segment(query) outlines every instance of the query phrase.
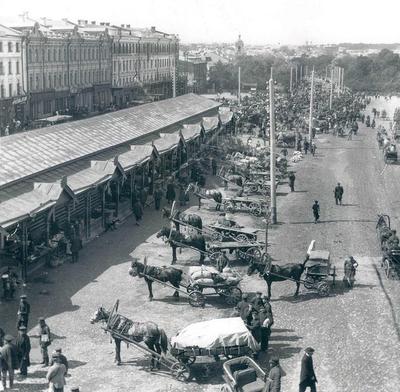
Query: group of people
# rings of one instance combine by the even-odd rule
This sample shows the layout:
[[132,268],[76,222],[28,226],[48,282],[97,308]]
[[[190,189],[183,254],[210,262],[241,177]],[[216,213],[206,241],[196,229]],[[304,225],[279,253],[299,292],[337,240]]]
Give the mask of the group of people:
[[17,320],[16,327],[18,332],[16,337],[10,334],[6,334],[2,328],[0,328],[0,374],[3,390],[7,391],[7,379],[9,388],[13,388],[15,376],[15,372],[19,369],[19,374],[22,379],[28,377],[28,370],[31,365],[30,357],[31,347],[31,337],[39,338],[39,343],[42,359],[41,364],[45,367],[49,367],[46,376],[49,386],[49,392],[63,392],[66,383],[65,378],[68,371],[68,360],[62,353],[62,349],[58,348],[49,356],[48,349],[52,342],[52,337],[50,329],[46,322],[45,318],[41,317],[39,319],[38,335],[27,335],[30,312],[30,305],[27,300],[27,296],[24,294],[20,296],[20,302],[17,313]]

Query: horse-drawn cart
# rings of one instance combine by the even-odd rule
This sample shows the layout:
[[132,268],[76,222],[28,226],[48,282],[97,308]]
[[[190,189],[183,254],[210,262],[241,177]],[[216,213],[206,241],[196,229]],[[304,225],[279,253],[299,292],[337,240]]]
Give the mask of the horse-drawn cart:
[[222,242],[216,241],[208,244],[208,251],[212,254],[213,259],[217,260],[223,257],[223,252],[228,251],[231,253],[235,252],[236,258],[241,261],[249,263],[254,261],[257,262],[261,262],[263,258],[264,254],[263,248],[265,247],[264,243],[246,241],[240,242],[236,241],[226,242]]
[[245,227],[240,227],[234,226],[230,227],[218,224],[213,224],[206,227],[212,230],[212,239],[216,241],[224,241],[224,239],[228,239],[237,241],[242,242],[249,242],[247,241],[253,242],[257,241],[257,236],[259,232],[264,231],[261,229]]
[[235,212],[241,212],[250,213],[256,216],[264,216],[268,208],[267,202],[265,199],[257,198],[235,197],[230,197],[228,198],[223,198],[222,203],[226,211],[234,213]]

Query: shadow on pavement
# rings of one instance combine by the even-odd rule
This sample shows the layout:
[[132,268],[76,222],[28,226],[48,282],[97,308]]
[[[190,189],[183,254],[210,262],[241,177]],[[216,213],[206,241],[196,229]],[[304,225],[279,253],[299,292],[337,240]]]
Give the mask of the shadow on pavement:
[[69,369],[74,369],[87,364],[87,362],[80,361],[76,360],[68,360],[68,365]]

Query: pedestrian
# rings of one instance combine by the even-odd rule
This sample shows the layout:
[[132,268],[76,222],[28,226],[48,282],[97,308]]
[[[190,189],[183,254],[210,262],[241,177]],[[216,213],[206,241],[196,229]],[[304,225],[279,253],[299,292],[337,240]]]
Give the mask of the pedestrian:
[[69,368],[68,361],[65,355],[62,354],[62,349],[60,348],[56,348],[56,350],[52,353],[52,357],[50,362],[50,366],[52,366],[54,363],[54,355],[58,355],[59,359],[60,357],[60,361],[66,368],[66,373],[68,373]]
[[311,142],[311,146],[310,149],[313,156],[315,156],[316,151],[317,147],[316,147],[315,143]]
[[167,185],[166,198],[168,202],[168,204],[172,204],[172,203],[175,199],[176,198],[175,187],[173,180],[171,179],[169,183]]
[[81,248],[81,241],[77,232],[73,237],[71,243],[71,250],[72,258],[71,262],[74,263],[78,262],[79,258],[79,252]]
[[307,154],[309,147],[309,143],[307,139],[304,139],[304,141],[303,146],[305,155],[307,155]]
[[17,356],[19,365],[20,373],[22,376],[26,377],[28,373],[28,368],[30,365],[30,357],[31,345],[29,336],[27,334],[27,330],[26,326],[21,326],[19,329],[19,333],[16,340]]
[[14,298],[14,294],[16,289],[16,285],[18,276],[12,270],[9,266],[7,269],[1,276],[3,287],[3,296],[5,300],[9,300]]
[[3,347],[0,348],[0,362],[1,376],[3,388],[4,392],[7,388],[6,385],[7,375],[8,373],[9,382],[9,386],[11,390],[13,388],[14,378],[14,373],[17,368],[18,370],[18,364],[17,351],[16,347],[12,342],[15,338],[12,336],[7,334],[4,338],[5,343]]
[[314,223],[316,224],[318,222],[320,215],[320,206],[317,200],[316,199],[312,207],[314,218]]
[[311,347],[307,347],[305,350],[305,353],[301,361],[301,372],[300,377],[299,392],[305,392],[308,386],[312,392],[316,392],[316,383],[318,382],[315,374],[313,365],[313,361],[312,357],[315,350]]
[[180,206],[185,206],[186,204],[186,191],[182,184],[181,186],[180,184],[179,189],[179,198]]
[[0,329],[0,346],[1,348],[4,344],[4,341],[5,333],[3,329],[1,327]]
[[353,131],[354,130],[350,129],[348,135],[347,140],[352,140],[352,137]]
[[42,360],[41,363],[45,367],[49,366],[49,361],[48,348],[51,344],[51,334],[50,329],[46,323],[45,319],[41,316],[39,319],[39,342],[41,349]]
[[356,270],[358,266],[358,262],[355,260],[353,256],[348,256],[345,258],[344,265],[344,276],[343,280],[345,284],[346,283],[349,288],[352,288],[354,285]]
[[49,367],[46,377],[49,383],[49,392],[64,392],[64,387],[66,384],[65,376],[67,371],[65,365],[61,363],[60,358],[58,354],[52,354],[52,358],[54,362],[52,366]]
[[260,311],[264,306],[264,302],[262,296],[262,294],[259,290],[258,292],[257,290],[256,295],[252,300],[251,303],[253,307],[256,311]]
[[296,177],[295,176],[294,172],[290,172],[288,177],[289,181],[289,185],[292,193],[293,191],[294,193],[295,189],[294,186]]
[[267,391],[270,392],[280,392],[281,390],[281,380],[283,373],[281,366],[280,368],[279,358],[277,357],[272,357],[270,361],[270,370],[268,376],[268,387]]
[[338,205],[338,204],[342,205],[342,199],[344,192],[344,190],[343,185],[342,187],[340,183],[337,183],[337,185],[334,190],[334,194],[336,205]]
[[143,207],[143,209],[146,205],[147,200],[148,196],[148,191],[149,191],[147,187],[143,187],[140,192],[140,201]]
[[245,292],[242,296],[242,300],[238,302],[236,308],[239,314],[239,315],[242,319],[242,320],[246,322],[251,312],[251,305],[248,300],[248,294],[246,293]]
[[133,208],[133,212],[135,216],[136,222],[135,224],[138,226],[140,225],[139,223],[141,220],[143,216],[143,207],[139,199],[134,203]]
[[217,162],[215,158],[213,158],[215,157],[211,158],[211,161],[212,173],[214,177],[217,173]]
[[153,197],[154,197],[155,210],[160,210],[161,202],[163,196],[163,192],[160,186],[157,186],[154,193]]
[[19,307],[17,313],[17,329],[19,329],[19,327],[23,325],[28,328],[28,324],[30,311],[30,305],[27,301],[27,295],[24,294],[20,296],[20,302]]
[[259,313],[254,309],[253,308],[251,312],[251,316],[247,321],[247,328],[249,329],[257,343],[261,344],[261,324],[259,316]]

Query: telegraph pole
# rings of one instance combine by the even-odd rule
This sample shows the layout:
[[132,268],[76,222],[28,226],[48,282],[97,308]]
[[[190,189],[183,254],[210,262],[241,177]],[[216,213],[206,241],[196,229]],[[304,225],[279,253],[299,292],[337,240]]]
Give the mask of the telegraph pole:
[[[272,76],[269,81],[269,89],[270,111],[270,170],[271,192],[271,223],[276,225],[277,221],[276,198],[275,168],[276,157],[275,154],[275,127],[274,104],[274,84]],[[271,77],[272,75],[272,69],[271,71]]]
[[241,68],[239,65],[238,70],[238,105],[242,104],[241,103]]
[[341,82],[342,90],[343,92],[344,86],[344,68],[342,68],[342,76],[341,74],[342,78]]
[[330,90],[329,107],[330,110],[332,110],[333,93],[333,67],[331,70]]
[[293,68],[291,65],[290,70],[290,94],[292,94],[293,84]]
[[314,68],[311,75],[311,84],[310,103],[309,124],[309,141],[311,145],[312,139],[312,134],[313,116],[313,109],[314,83]]

